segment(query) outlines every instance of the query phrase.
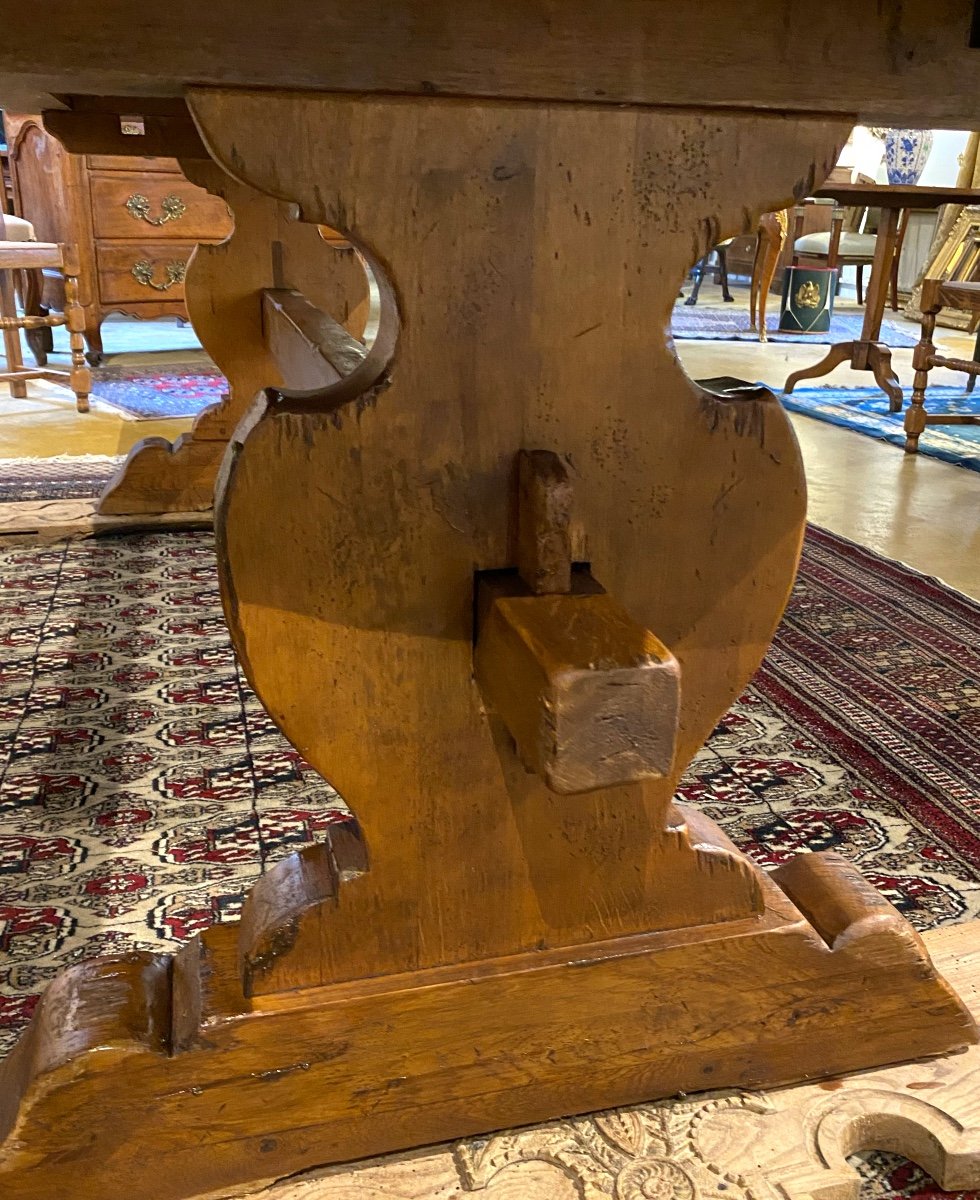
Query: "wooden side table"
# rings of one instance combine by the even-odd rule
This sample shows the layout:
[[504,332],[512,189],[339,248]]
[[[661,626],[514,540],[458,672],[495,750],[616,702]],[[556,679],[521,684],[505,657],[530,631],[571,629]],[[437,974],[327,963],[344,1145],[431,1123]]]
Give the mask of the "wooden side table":
[[846,362],[855,370],[871,371],[875,380],[888,397],[891,412],[901,411],[903,396],[897,376],[891,366],[891,350],[879,339],[898,240],[901,210],[913,208],[937,208],[946,204],[975,204],[980,202],[980,190],[932,187],[853,184],[828,184],[816,190],[815,196],[829,198],[847,205],[880,207],[882,213],[865,303],[864,319],[860,339],[833,344],[817,365],[789,374],[783,389],[789,394],[801,380],[824,376]]

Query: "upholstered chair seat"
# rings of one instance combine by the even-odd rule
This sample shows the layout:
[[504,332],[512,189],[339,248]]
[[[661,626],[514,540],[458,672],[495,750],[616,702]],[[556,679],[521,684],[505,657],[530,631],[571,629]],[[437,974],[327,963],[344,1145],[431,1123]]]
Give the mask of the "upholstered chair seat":
[[[870,234],[842,231],[840,235],[838,254],[842,258],[851,259],[865,259],[870,263],[873,259],[876,241],[876,234]],[[799,238],[794,242],[794,250],[796,254],[828,256],[830,249],[831,231],[809,233]]]
[[25,219],[4,213],[0,218],[0,240],[15,241],[35,241],[35,233],[33,225]]

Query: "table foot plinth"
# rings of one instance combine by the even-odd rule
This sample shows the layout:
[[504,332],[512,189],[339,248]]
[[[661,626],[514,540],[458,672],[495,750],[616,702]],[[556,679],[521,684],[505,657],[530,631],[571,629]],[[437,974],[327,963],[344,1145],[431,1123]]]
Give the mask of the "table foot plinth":
[[[47,1200],[63,1186],[69,1160],[76,1200],[174,1200],[330,1163],[708,1087],[761,1087],[960,1048],[974,1039],[971,1017],[934,971],[918,937],[843,862],[816,854],[794,861],[784,879],[794,898],[763,878],[764,910],[754,919],[492,959],[246,1000],[239,971],[240,928],[216,926],[186,946],[175,962],[148,954],[78,965],[51,985],[28,1034],[4,1066],[0,1182],[5,1200]],[[152,1113],[152,1154],[139,1133]],[[820,929],[803,918],[794,901],[813,910]],[[287,859],[269,874],[288,876],[297,866]]]
[[[721,1091],[597,1113],[343,1167],[316,1170],[248,1194],[258,1200],[383,1200],[395,1195],[421,1200],[499,1200],[517,1195],[523,1200],[550,1200],[581,1195],[614,1195],[624,1200],[637,1200],[661,1189],[697,1200],[722,1194],[729,1200],[778,1195],[797,1200],[826,1195],[857,1200],[868,1179],[849,1158],[855,1145],[887,1149],[921,1165],[946,1192],[975,1191],[980,1183],[980,1047],[974,1045],[966,1053],[842,1076],[837,1079],[759,1092]],[[964,996],[977,997],[980,921],[931,931],[923,937],[934,959]]]

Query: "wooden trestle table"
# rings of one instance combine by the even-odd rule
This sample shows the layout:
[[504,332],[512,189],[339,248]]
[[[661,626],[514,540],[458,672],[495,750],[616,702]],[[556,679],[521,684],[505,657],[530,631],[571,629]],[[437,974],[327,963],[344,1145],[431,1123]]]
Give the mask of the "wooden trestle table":
[[802,379],[822,377],[847,361],[853,369],[871,371],[876,381],[889,398],[890,411],[901,411],[903,396],[898,378],[891,365],[891,351],[880,337],[892,266],[897,246],[899,219],[902,210],[939,208],[946,204],[967,205],[980,203],[980,189],[902,185],[828,184],[815,190],[816,197],[832,199],[843,205],[880,208],[881,216],[865,303],[865,311],[860,339],[831,345],[824,357],[815,365],[793,373],[787,378],[784,389],[789,394]]
[[[236,213],[231,240],[200,251],[187,277],[191,317],[244,413],[225,455],[216,503],[218,561],[227,622],[247,675],[278,726],[347,799],[359,820],[270,869],[246,900],[241,923],[213,927],[173,955],[141,952],[76,965],[50,984],[24,1037],[0,1069],[0,1194],[7,1200],[170,1200],[386,1151],[710,1086],[762,1087],[964,1048],[978,1036],[972,1018],[904,919],[840,859],[806,854],[766,876],[703,815],[673,802],[676,780],[762,659],[792,584],[805,524],[805,489],[799,452],[786,415],[764,388],[711,393],[686,377],[665,334],[681,279],[710,246],[814,192],[855,122],[971,128],[980,116],[980,80],[970,0],[908,0],[900,5],[708,0],[317,0],[179,0],[136,8],[127,0],[79,0],[52,11],[41,36],[31,6],[6,5],[0,42],[0,103],[37,112],[75,153],[176,155]],[[381,300],[377,337],[366,348],[324,310],[331,264],[319,225],[347,236],[371,267]]]

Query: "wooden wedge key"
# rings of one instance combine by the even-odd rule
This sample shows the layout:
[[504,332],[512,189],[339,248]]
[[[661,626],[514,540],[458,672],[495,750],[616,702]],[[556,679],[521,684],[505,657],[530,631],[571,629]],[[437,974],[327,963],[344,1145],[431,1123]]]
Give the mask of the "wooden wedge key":
[[552,791],[566,794],[667,776],[673,763],[679,708],[679,665],[666,647],[651,633],[638,625],[583,567],[572,569],[569,529],[572,491],[566,470],[557,454],[538,450],[519,454],[518,569],[485,575],[478,583],[475,674],[491,709],[502,717],[527,768],[538,772]]

